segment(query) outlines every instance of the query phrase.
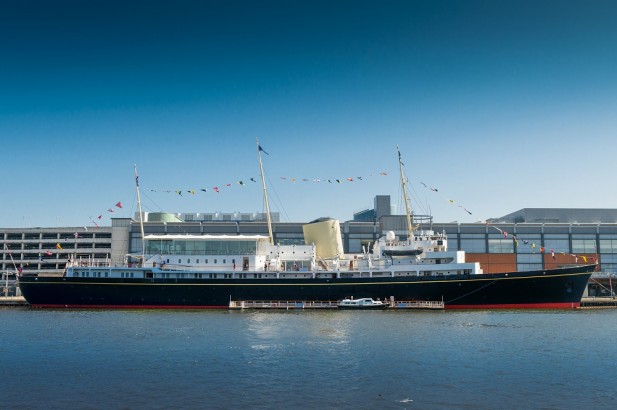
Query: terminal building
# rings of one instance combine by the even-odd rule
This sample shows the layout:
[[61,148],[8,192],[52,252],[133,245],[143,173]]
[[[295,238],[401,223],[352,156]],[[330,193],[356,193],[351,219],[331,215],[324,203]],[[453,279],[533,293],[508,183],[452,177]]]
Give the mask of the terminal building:
[[[588,296],[609,296],[611,292],[613,278],[617,279],[617,209],[575,209],[525,208],[499,218],[492,219],[484,223],[439,223],[426,216],[416,216],[414,222],[421,228],[447,233],[449,250],[465,250],[468,262],[480,262],[485,273],[548,269],[571,264],[599,263],[598,272],[593,275],[588,288]],[[44,272],[52,274],[60,274],[71,257],[86,262],[123,264],[128,254],[140,254],[142,249],[141,228],[137,214],[135,218],[114,218],[110,227],[91,228],[87,231],[83,228],[54,228],[0,229],[0,238],[3,242],[2,261],[2,272]],[[144,213],[144,235],[243,235],[269,235],[265,215],[261,213],[194,213],[188,214]],[[407,237],[405,216],[393,214],[389,195],[379,195],[374,198],[374,208],[356,212],[351,220],[340,222],[344,253],[359,253],[370,248],[377,239],[392,230],[401,240]],[[274,243],[287,244],[304,244],[303,226],[305,222],[280,222],[278,214],[272,214]]]

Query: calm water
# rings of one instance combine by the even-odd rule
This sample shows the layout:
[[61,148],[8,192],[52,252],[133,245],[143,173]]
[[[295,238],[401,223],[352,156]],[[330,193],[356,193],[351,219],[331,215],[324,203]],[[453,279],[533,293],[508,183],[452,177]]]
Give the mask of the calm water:
[[617,408],[617,310],[505,312],[501,311],[465,312],[217,311],[107,311],[0,309],[2,329],[0,360],[0,408],[60,408],[64,409],[135,408],[287,409],[294,408],[465,409],[526,408],[556,409],[595,408]]

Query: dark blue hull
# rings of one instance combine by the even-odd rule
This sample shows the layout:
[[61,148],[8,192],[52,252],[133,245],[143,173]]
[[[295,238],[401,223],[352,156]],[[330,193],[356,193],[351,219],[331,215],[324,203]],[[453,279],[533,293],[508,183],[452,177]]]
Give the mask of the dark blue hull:
[[294,279],[132,279],[24,276],[20,278],[21,292],[32,307],[104,308],[227,308],[230,301],[253,300],[309,301],[338,300],[348,297],[382,299],[429,301],[443,301],[446,309],[499,308],[575,308],[580,306],[580,301],[590,276],[597,265],[586,265],[549,270],[464,276],[456,275],[430,277]]

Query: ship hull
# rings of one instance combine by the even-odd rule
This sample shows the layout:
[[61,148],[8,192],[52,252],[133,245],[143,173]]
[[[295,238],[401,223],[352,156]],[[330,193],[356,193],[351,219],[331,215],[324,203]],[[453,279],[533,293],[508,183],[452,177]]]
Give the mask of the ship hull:
[[562,309],[577,308],[595,265],[586,265],[550,270],[457,276],[365,278],[295,279],[211,279],[205,280],[102,278],[24,276],[20,278],[20,287],[23,295],[31,306],[43,308],[159,308],[163,309],[228,308],[230,301],[253,300],[306,301],[340,300],[351,296],[379,299],[392,297],[396,300],[443,301],[446,309],[516,309],[551,308]]

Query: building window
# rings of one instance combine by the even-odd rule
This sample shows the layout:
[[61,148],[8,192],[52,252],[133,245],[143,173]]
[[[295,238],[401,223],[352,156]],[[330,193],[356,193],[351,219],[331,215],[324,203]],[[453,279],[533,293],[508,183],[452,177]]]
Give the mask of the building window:
[[[613,273],[613,274],[617,273],[617,254],[601,254],[600,257],[600,261],[603,273],[604,272],[609,273]],[[581,260],[579,257],[579,261]]]
[[518,244],[515,249],[517,254],[530,254],[539,253],[539,249],[541,246],[541,235],[537,234],[523,234],[521,235],[517,235]]
[[[617,239],[602,239],[599,241],[600,247],[600,252],[603,253],[617,253]],[[603,266],[604,268],[604,263]]]
[[567,239],[550,239],[546,237],[545,236],[544,247],[547,251],[553,250],[556,252],[569,252],[569,244]]
[[462,250],[468,253],[486,253],[486,243],[485,239],[461,239],[460,242],[461,250]]
[[514,241],[511,239],[488,239],[488,249],[489,253],[514,253]]
[[596,247],[596,243],[595,239],[572,239],[572,252],[575,253],[592,253],[592,254],[597,252]]

